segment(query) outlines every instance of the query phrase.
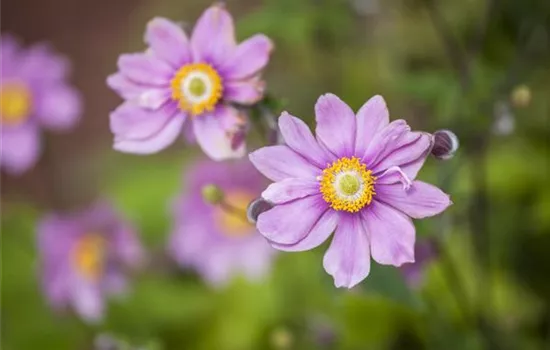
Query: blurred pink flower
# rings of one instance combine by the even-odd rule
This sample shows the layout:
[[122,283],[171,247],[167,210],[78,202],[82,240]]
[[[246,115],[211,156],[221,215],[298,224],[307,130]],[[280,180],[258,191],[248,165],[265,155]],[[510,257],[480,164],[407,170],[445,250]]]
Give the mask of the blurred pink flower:
[[[184,193],[178,198],[173,209],[174,227],[168,248],[170,253],[181,266],[194,268],[206,281],[215,286],[224,285],[234,274],[241,273],[253,280],[262,277],[269,269],[276,250],[271,247],[265,239],[247,219],[246,210],[249,203],[258,196],[265,185],[264,179],[246,159],[229,163],[219,163],[211,161],[203,161],[194,165],[192,170],[186,173]],[[223,191],[223,198],[218,205],[207,203],[203,197],[202,188],[213,184]]]
[[44,291],[52,307],[59,309],[71,306],[85,321],[94,322],[100,320],[104,312],[105,297],[112,294],[119,294],[125,291],[127,282],[125,275],[126,269],[138,267],[143,259],[143,251],[134,229],[118,215],[110,205],[105,203],[97,203],[83,211],[71,214],[51,214],[43,219],[38,226],[38,246],[41,257],[42,276]]
[[250,159],[259,171],[275,182],[262,193],[262,197],[276,206],[258,216],[257,227],[275,248],[286,251],[302,251],[311,249],[321,244],[335,231],[331,244],[324,257],[323,265],[326,271],[333,276],[336,287],[353,287],[369,275],[371,256],[377,263],[397,266],[414,261],[415,228],[410,218],[422,218],[439,214],[451,204],[449,196],[430,184],[414,180],[430,151],[433,141],[432,134],[411,131],[405,120],[389,121],[389,114],[382,96],[376,96],[367,101],[357,114],[335,95],[327,94],[320,97],[315,107],[317,125],[315,138],[303,121],[284,112],[279,119],[279,127],[286,144],[262,148],[250,154]]
[[149,46],[147,52],[121,55],[118,61],[119,71],[107,79],[108,85],[127,101],[111,113],[111,130],[115,135],[114,148],[120,151],[143,154],[155,153],[169,146],[182,132],[185,123],[191,123],[194,136],[204,152],[214,160],[242,157],[245,153],[245,143],[240,132],[247,129],[247,117],[231,104],[251,105],[263,98],[264,84],[259,75],[268,62],[273,45],[270,39],[260,33],[237,45],[235,39],[233,19],[222,3],[209,7],[198,20],[190,39],[178,25],[164,18],[156,18],[150,21],[146,29],[145,41]]
[[53,52],[47,44],[36,44],[24,50],[13,37],[3,34],[0,39],[0,49],[1,71],[0,96],[1,137],[2,141],[1,154],[1,167],[8,172],[16,175],[24,172],[35,164],[41,151],[40,138],[40,128],[46,128],[56,130],[64,130],[72,128],[79,119],[81,111],[81,98],[77,90],[66,83],[70,67],[67,59]]
[[412,288],[418,288],[422,285],[424,277],[424,272],[428,264],[437,257],[436,247],[433,241],[429,240],[424,240],[415,244],[415,261],[411,263],[403,264],[400,269],[408,286]]

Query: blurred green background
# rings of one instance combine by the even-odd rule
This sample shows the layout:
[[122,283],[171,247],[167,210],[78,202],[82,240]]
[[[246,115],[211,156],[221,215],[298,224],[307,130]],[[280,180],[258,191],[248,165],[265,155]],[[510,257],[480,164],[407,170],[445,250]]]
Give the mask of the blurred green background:
[[[93,349],[99,335],[109,336],[138,349],[550,349],[550,23],[549,0],[231,0],[226,3],[235,18],[239,40],[261,31],[272,38],[277,46],[265,75],[269,94],[284,100],[284,109],[311,122],[315,100],[325,92],[334,92],[356,109],[375,93],[385,96],[392,118],[406,118],[413,128],[431,132],[447,127],[457,134],[462,144],[455,158],[444,162],[430,158],[419,176],[451,193],[454,205],[441,216],[416,223],[418,237],[437,239],[445,253],[427,267],[425,282],[417,289],[408,289],[398,269],[373,264],[371,275],[353,291],[336,289],[321,265],[326,245],[304,254],[281,253],[271,274],[260,284],[237,279],[224,289],[212,290],[194,273],[179,271],[161,262],[134,276],[132,292],[124,299],[110,301],[105,323],[90,327],[71,315],[57,315],[49,309],[40,289],[34,224],[46,212],[79,209],[98,197],[110,197],[138,227],[144,244],[153,255],[163,250],[171,225],[167,207],[180,188],[185,169],[201,155],[195,148],[178,145],[157,155],[142,157],[112,152],[107,114],[121,101],[105,85],[106,76],[115,71],[118,54],[143,50],[142,37],[147,20],[162,15],[190,27],[210,1],[145,0],[3,0],[1,31],[15,34],[27,44],[47,40],[73,60],[74,84],[83,91],[86,111],[81,125],[72,134],[46,135],[46,151],[36,168],[16,179],[2,174],[1,317],[2,349]],[[250,149],[259,145],[258,134],[251,133]]]

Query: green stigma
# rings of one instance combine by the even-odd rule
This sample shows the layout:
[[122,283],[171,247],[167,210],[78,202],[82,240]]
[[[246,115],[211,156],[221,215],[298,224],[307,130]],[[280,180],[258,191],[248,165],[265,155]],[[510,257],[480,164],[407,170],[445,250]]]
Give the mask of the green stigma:
[[351,196],[355,194],[359,191],[361,184],[358,178],[355,176],[349,174],[345,174],[339,179],[338,184],[339,190],[344,194],[348,196]]
[[207,87],[205,83],[202,79],[198,78],[193,78],[190,83],[189,87],[189,91],[195,96],[198,97],[203,96],[206,91]]

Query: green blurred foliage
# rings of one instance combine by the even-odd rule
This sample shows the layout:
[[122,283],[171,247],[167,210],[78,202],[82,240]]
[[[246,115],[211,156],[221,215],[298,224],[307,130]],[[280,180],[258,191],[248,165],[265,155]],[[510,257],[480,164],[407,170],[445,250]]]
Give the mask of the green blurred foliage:
[[[97,334],[111,334],[131,348],[145,347],[152,350],[203,349],[473,349],[495,348],[502,349],[541,349],[550,345],[550,282],[548,278],[550,239],[550,186],[547,180],[550,169],[550,70],[549,64],[550,10],[548,1],[498,1],[490,11],[485,36],[476,55],[469,57],[469,87],[464,90],[426,9],[426,0],[376,0],[266,0],[261,2],[229,1],[228,7],[236,16],[239,39],[257,32],[265,32],[277,45],[266,76],[270,95],[286,100],[283,105],[274,105],[277,112],[284,108],[312,124],[315,99],[326,91],[338,94],[356,110],[374,93],[384,94],[393,118],[406,117],[414,128],[432,131],[441,128],[455,129],[462,143],[458,156],[440,165],[430,158],[419,178],[436,183],[452,194],[454,206],[441,217],[416,222],[418,238],[434,237],[441,241],[446,255],[428,266],[425,283],[418,289],[409,289],[397,269],[373,264],[371,274],[360,286],[349,291],[335,289],[321,265],[326,244],[310,252],[297,254],[281,253],[271,273],[262,283],[250,283],[238,278],[227,287],[217,290],[207,287],[194,272],[177,270],[169,261],[155,259],[163,253],[170,228],[170,206],[194,157],[186,148],[152,157],[136,157],[119,154],[106,156],[103,173],[104,197],[111,198],[137,227],[152,256],[152,269],[135,276],[128,297],[110,301],[106,322],[96,326],[84,325],[73,314],[59,315],[52,312],[41,294],[36,250],[35,225],[41,214],[30,205],[2,200],[2,348],[6,350],[43,349],[90,349]],[[435,1],[456,39],[459,50],[465,52],[480,35],[480,23],[486,22],[485,1],[440,1]],[[532,93],[532,102],[524,108],[511,107],[516,126],[511,135],[496,135],[491,131],[496,101],[508,101],[509,90],[519,83],[528,84]],[[149,4],[141,11],[191,21],[208,4],[196,1],[189,4],[167,0]],[[330,342],[315,327],[320,320],[330,326]],[[376,11],[365,13],[357,9],[367,3],[378,4]],[[135,28],[135,44],[140,41],[143,28]],[[457,304],[457,293],[466,299],[469,305]],[[124,52],[139,46],[125,43]],[[529,33],[538,32],[530,45]],[[518,55],[519,46],[527,54]],[[510,74],[513,84],[506,83]]]

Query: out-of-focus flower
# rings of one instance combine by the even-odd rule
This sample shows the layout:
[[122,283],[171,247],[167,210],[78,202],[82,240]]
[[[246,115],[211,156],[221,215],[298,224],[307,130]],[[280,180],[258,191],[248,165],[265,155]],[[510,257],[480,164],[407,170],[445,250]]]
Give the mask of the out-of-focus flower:
[[334,325],[330,320],[323,317],[317,316],[319,317],[314,317],[309,320],[309,326],[312,338],[312,339],[319,349],[330,349],[334,348],[337,342],[337,334]]
[[389,121],[389,114],[383,97],[376,96],[367,101],[357,114],[335,95],[327,94],[320,97],[315,107],[317,125],[315,138],[303,121],[284,112],[279,119],[279,126],[286,144],[262,148],[250,154],[250,158],[259,171],[275,182],[262,193],[262,197],[274,204],[274,208],[260,214],[257,223],[258,230],[278,249],[286,251],[301,251],[311,249],[321,244],[336,230],[331,244],[324,257],[323,265],[326,271],[333,276],[337,287],[353,287],[369,275],[371,254],[377,263],[397,266],[414,261],[415,228],[410,218],[420,219],[442,213],[451,203],[449,196],[434,186],[415,179],[432,147],[433,135],[421,132],[412,132],[404,120]]
[[431,150],[431,154],[436,158],[442,160],[446,160],[451,159],[459,148],[459,141],[457,136],[452,131],[448,130],[437,130],[433,135],[433,146]]
[[519,107],[519,108],[528,106],[530,104],[532,97],[531,90],[527,85],[523,84],[519,85],[513,89],[510,98],[511,102],[514,107]]
[[[275,251],[248,220],[246,211],[248,204],[259,195],[265,183],[262,177],[246,159],[230,163],[218,163],[211,161],[203,161],[195,165],[191,171],[186,174],[184,192],[176,201],[173,212],[175,225],[168,249],[170,253],[181,266],[194,268],[206,281],[215,286],[224,285],[235,273],[242,273],[250,279],[260,278],[269,270]],[[222,201],[214,204],[210,201],[205,200],[203,188],[212,186],[214,183],[219,191],[223,191]]]
[[251,105],[261,100],[264,93],[264,84],[260,76],[269,59],[273,46],[271,40],[262,34],[255,35],[238,45],[235,40],[233,19],[220,2],[207,9],[198,20],[190,39],[178,25],[164,18],[155,18],[146,26],[145,41],[150,47],[146,52],[121,55],[118,61],[118,71],[107,79],[108,85],[127,101],[111,113],[111,130],[115,134],[114,148],[120,151],[143,154],[158,152],[171,144],[185,128],[184,123],[191,123],[194,137],[207,155],[214,160],[241,157],[245,152],[244,133],[247,129],[247,116],[230,104]]
[[280,327],[273,330],[270,337],[271,344],[274,349],[281,350],[291,349],[294,342],[293,334],[285,327]]
[[40,140],[40,128],[46,128],[56,130],[64,130],[72,128],[78,120],[81,112],[81,99],[79,93],[66,82],[70,71],[68,59],[53,52],[47,44],[36,44],[24,50],[14,38],[3,33],[0,39],[1,78],[0,85],[0,109],[2,146],[0,155],[1,167],[8,172],[16,175],[24,172],[35,164],[41,151]]
[[41,256],[43,285],[45,294],[52,306],[57,309],[71,306],[85,321],[94,322],[100,320],[104,312],[105,298],[110,295],[122,294],[126,289],[126,275],[127,269],[138,267],[143,260],[143,251],[134,229],[117,214],[109,204],[100,202],[80,212],[72,214],[51,214],[43,219],[38,227],[38,245]]
[[495,135],[506,136],[512,134],[515,129],[515,118],[513,113],[508,103],[504,101],[498,101],[494,107],[494,120],[492,129]]
[[434,242],[430,240],[424,240],[417,243],[415,247],[415,262],[402,265],[400,269],[409,287],[414,288],[418,288],[423,284],[424,272],[427,264],[437,257],[437,251]]

